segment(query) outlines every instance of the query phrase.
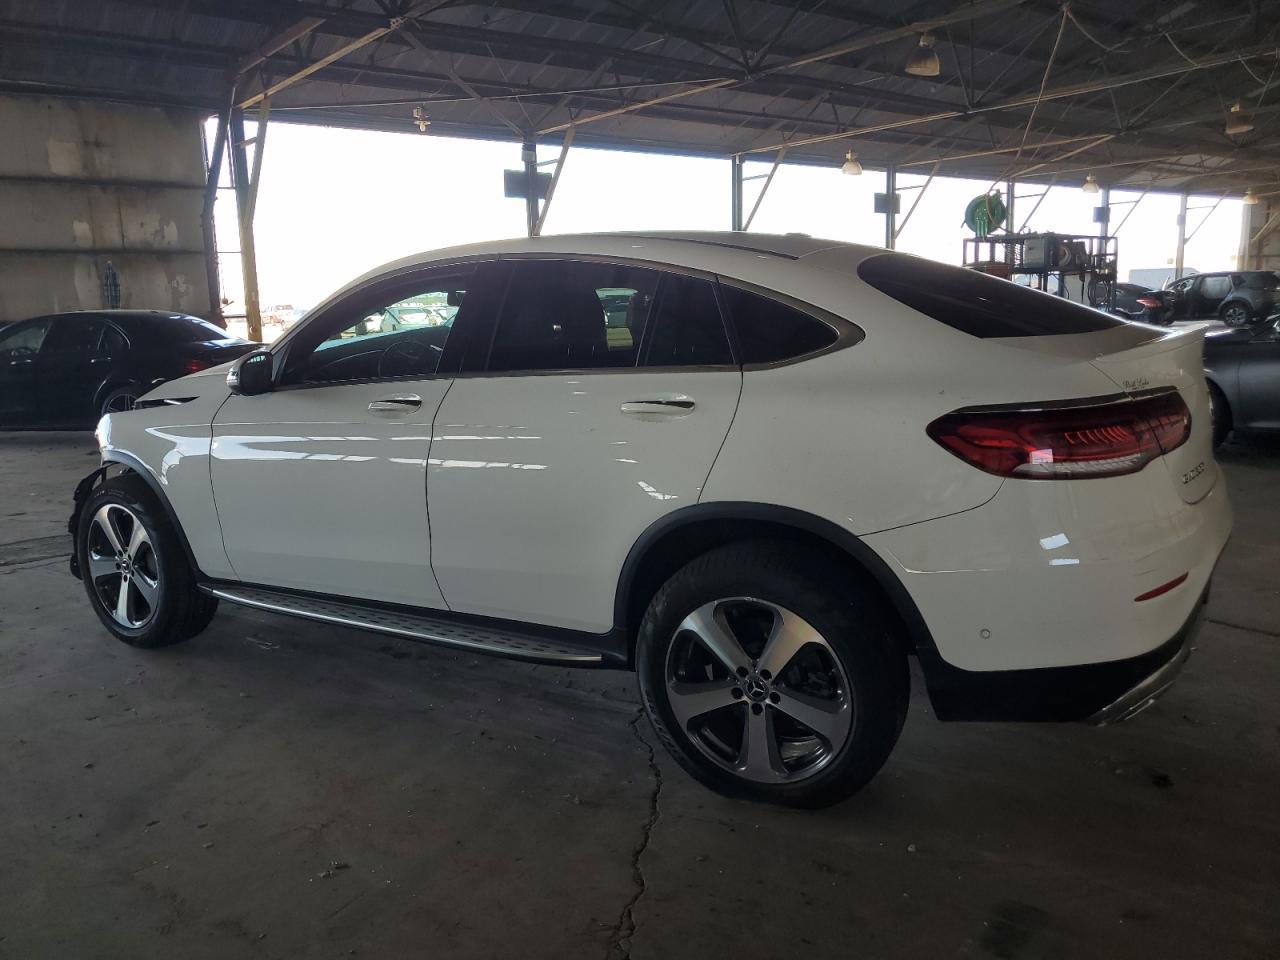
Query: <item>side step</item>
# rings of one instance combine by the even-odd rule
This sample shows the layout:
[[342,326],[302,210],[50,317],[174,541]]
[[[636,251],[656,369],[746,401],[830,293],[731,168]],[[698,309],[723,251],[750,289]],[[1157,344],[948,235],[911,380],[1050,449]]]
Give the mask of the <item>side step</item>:
[[256,587],[222,584],[203,584],[199,589],[219,599],[266,611],[389,634],[406,638],[512,658],[573,666],[602,665],[605,658],[600,652],[510,629],[462,623],[401,609],[390,609],[348,601],[300,595]]

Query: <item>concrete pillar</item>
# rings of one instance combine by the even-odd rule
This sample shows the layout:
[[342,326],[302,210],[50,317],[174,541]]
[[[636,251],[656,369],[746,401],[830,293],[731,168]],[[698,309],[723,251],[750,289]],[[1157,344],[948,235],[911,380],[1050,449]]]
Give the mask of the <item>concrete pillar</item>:
[[1178,217],[1178,234],[1175,258],[1174,280],[1179,279],[1183,276],[1186,235],[1186,226],[1188,199],[1188,195],[1185,191],[1180,198],[1180,207]]

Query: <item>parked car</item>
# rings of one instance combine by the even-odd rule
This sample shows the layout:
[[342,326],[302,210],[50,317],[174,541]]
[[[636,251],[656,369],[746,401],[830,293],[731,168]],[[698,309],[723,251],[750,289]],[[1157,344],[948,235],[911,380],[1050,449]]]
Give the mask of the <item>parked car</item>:
[[1152,290],[1138,284],[1121,282],[1115,285],[1115,294],[1112,312],[1131,320],[1159,325],[1167,325],[1172,322],[1169,305],[1166,301],[1164,291]]
[[[164,385],[98,427],[104,465],[76,489],[74,565],[97,617],[121,641],[144,648],[180,643],[207,627],[220,601],[543,663],[635,669],[645,711],[666,748],[696,779],[725,794],[805,807],[833,803],[868,782],[889,755],[907,716],[910,654],[918,658],[935,714],[942,719],[1116,721],[1144,707],[1170,683],[1185,658],[1232,515],[1213,455],[1200,329],[1158,330],[981,274],[883,250],[811,239],[735,233],[548,237],[456,248],[392,264],[339,291],[279,341],[231,365]],[[447,291],[467,292],[449,326],[344,337],[375,309]],[[634,337],[610,339],[608,319],[626,290]]]
[[197,317],[164,311],[104,310],[49,315],[0,326],[0,426],[11,428],[89,429],[105,414],[131,409],[139,397],[160,383],[230,361],[251,351],[255,344],[229,336],[223,329]]
[[1213,424],[1215,447],[1224,442],[1233,431],[1270,432],[1280,430],[1280,315],[1273,315],[1263,322],[1208,331],[1205,340],[1205,368],[1212,401]]
[[1175,281],[1166,288],[1165,299],[1169,308],[1170,322],[1217,318],[1229,326],[1238,326],[1267,317],[1280,306],[1280,275],[1273,271],[1232,271],[1200,274]]

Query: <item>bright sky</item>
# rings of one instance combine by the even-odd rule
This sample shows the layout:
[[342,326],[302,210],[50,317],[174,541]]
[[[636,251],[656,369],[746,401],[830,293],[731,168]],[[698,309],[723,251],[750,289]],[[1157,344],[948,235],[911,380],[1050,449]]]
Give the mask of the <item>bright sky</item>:
[[[457,139],[430,135],[369,132],[271,121],[255,218],[261,303],[308,307],[363,272],[409,253],[469,242],[524,235],[524,201],[503,197],[502,170],[520,168],[520,147],[514,143]],[[729,229],[730,161],[576,148],[570,150],[543,233],[645,229]],[[872,170],[854,178],[830,169],[782,165],[750,226],[754,232],[790,232],[875,245],[883,244],[884,218],[873,212],[873,193],[884,190],[884,174]],[[964,209],[990,182],[936,177],[897,241],[899,250],[951,263],[961,262]],[[1119,231],[1120,277],[1137,268],[1172,268],[1176,245],[1178,196],[1149,193]],[[1208,197],[1190,199],[1186,266],[1201,271],[1234,267],[1239,240],[1242,203]],[[1027,226],[1034,230],[1094,234],[1092,211],[1099,198],[1073,186],[1051,188]],[[234,199],[229,189],[220,193],[215,213],[223,261],[223,295],[239,299],[240,282]],[[1016,220],[1020,227],[1043,187],[1023,182],[1017,187]],[[898,175],[903,216],[909,208],[925,175]],[[1138,193],[1112,191],[1112,228],[1130,211]],[[745,184],[745,211],[749,212],[764,178]],[[771,163],[750,161],[747,176],[767,174]],[[538,159],[553,161],[559,150],[543,147]]]

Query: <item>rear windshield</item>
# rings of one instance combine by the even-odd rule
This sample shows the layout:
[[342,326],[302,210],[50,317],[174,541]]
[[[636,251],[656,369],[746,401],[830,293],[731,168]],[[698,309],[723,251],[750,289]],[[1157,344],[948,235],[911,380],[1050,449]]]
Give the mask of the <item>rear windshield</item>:
[[148,332],[158,338],[170,343],[179,343],[200,342],[230,339],[227,331],[205,320],[191,316],[174,314],[165,316],[159,316],[147,323]]
[[1098,332],[1125,325],[1126,321],[1073,302],[978,272],[903,255],[885,254],[869,258],[858,267],[858,275],[872,286],[896,300],[952,328],[979,338],[1029,337]]

